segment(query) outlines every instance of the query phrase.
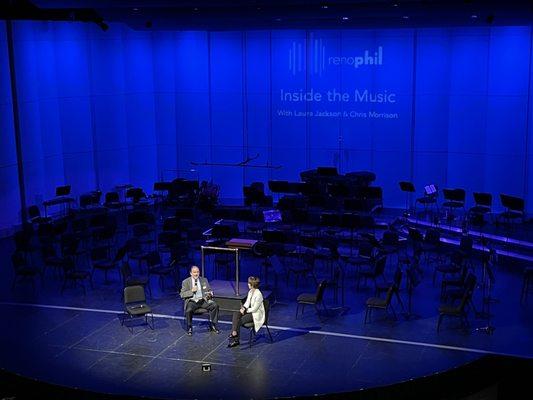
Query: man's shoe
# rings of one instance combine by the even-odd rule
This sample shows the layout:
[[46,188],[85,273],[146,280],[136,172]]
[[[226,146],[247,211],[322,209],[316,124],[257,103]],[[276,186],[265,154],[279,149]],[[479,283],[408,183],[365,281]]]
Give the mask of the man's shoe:
[[190,336],[192,336],[192,327],[189,327],[187,331],[187,335]]
[[220,332],[220,331],[215,325],[211,325],[210,330],[211,331],[217,334],[221,333]]
[[238,339],[233,339],[235,340],[230,341],[227,347],[230,348],[238,346],[240,344]]

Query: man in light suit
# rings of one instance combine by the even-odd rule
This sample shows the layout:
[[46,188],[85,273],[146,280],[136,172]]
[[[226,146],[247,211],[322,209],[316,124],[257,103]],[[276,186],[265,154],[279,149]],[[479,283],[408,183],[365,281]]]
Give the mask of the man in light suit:
[[192,336],[192,318],[194,311],[200,308],[204,308],[209,312],[210,318],[210,331],[214,332],[218,334],[220,332],[217,327],[219,308],[218,304],[212,299],[213,295],[208,281],[206,278],[200,277],[200,272],[198,266],[192,266],[190,270],[190,278],[183,279],[180,296],[184,301],[184,307],[187,324],[187,334]]

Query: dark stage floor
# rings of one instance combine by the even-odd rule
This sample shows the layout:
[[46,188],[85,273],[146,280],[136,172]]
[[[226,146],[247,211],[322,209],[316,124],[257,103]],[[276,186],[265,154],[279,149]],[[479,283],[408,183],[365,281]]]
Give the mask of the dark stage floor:
[[[355,276],[347,266],[345,281],[345,309],[335,302],[331,291],[326,289],[325,300],[328,311],[318,313],[308,306],[303,315],[295,319],[296,297],[303,292],[314,292],[316,285],[313,279],[301,280],[297,289],[292,281],[279,280],[269,322],[274,342],[270,343],[263,328],[251,349],[245,344],[233,349],[226,348],[231,315],[222,313],[219,335],[208,332],[205,317],[195,319],[193,337],[187,336],[184,329],[182,303],[168,281],[166,290],[162,292],[155,277],[152,282],[153,297],[148,299],[155,312],[155,330],[139,323],[132,331],[120,324],[122,284],[116,272],[110,274],[110,283],[104,284],[103,273],[95,272],[94,289],[68,288],[60,295],[61,280],[50,270],[42,282],[37,279],[35,291],[28,282],[21,282],[11,289],[13,275],[9,258],[14,247],[12,238],[0,241],[0,253],[3,259],[0,284],[0,308],[3,322],[0,331],[0,367],[12,372],[47,382],[99,392],[160,398],[268,398],[346,392],[394,384],[446,371],[472,362],[486,355],[508,355],[533,359],[533,293],[525,303],[520,303],[523,269],[528,263],[521,260],[502,259],[494,269],[495,279],[491,294],[497,301],[490,304],[491,320],[478,318],[472,310],[469,314],[470,328],[462,328],[456,318],[445,319],[438,334],[436,328],[441,285],[432,283],[433,266],[423,264],[424,277],[413,293],[411,317],[407,319],[396,299],[392,301],[399,318],[376,311],[370,323],[364,325],[365,301],[374,294],[371,287],[355,289]],[[260,273],[259,260],[245,255],[242,264],[242,276]],[[319,278],[329,276],[329,267],[318,261],[317,274]],[[481,287],[474,294],[474,305],[479,311],[482,307]],[[385,274],[391,279],[396,262],[393,255]],[[486,326],[488,322],[496,328],[491,335],[476,329]],[[401,297],[407,307],[407,292],[402,284]],[[211,372],[201,371],[204,363],[211,364]],[[480,260],[476,259],[474,268],[480,274]],[[207,277],[212,279],[212,271],[208,266]],[[524,236],[531,235],[526,226]],[[345,246],[341,252],[350,252]]]

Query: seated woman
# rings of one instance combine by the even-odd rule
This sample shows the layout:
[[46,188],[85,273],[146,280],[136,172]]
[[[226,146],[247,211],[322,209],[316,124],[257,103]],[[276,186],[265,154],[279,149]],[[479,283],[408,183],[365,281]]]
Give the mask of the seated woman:
[[239,345],[240,326],[253,321],[255,333],[257,332],[265,322],[265,311],[263,303],[263,296],[259,288],[260,281],[258,277],[250,276],[248,279],[248,284],[249,290],[246,301],[239,311],[237,311],[233,314],[232,325],[232,331],[229,337],[229,342],[228,347],[234,347]]

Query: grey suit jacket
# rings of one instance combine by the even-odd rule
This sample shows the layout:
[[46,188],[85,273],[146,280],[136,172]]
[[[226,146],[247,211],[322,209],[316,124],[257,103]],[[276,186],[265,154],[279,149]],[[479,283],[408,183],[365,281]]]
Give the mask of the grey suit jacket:
[[[180,296],[184,301],[184,308],[185,308],[194,295],[192,290],[193,286],[193,281],[192,277],[189,277],[183,280],[180,292]],[[211,291],[211,288],[207,279],[199,276],[198,280],[204,297],[207,292]]]

